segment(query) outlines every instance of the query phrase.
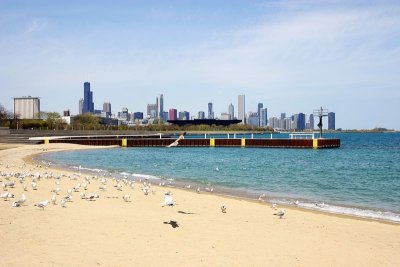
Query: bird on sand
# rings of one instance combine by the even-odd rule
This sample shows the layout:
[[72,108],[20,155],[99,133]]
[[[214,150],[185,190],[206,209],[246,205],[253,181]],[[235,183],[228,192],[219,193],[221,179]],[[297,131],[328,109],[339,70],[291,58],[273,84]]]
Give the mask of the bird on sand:
[[47,200],[43,200],[45,201],[42,201],[36,204],[33,205],[36,206],[43,209],[41,210],[45,210],[44,209],[49,203],[49,201]]
[[56,205],[56,194],[53,194],[51,199],[51,203],[54,205]]
[[123,198],[124,202],[130,202],[130,195],[128,194],[124,195]]
[[271,205],[271,209],[272,208],[276,210],[277,209],[277,205],[278,204],[274,203]]
[[60,202],[61,206],[61,207],[66,208],[66,202],[67,202],[63,197]]
[[222,205],[221,207],[221,211],[222,213],[226,213],[226,209],[227,209],[226,205]]
[[170,192],[166,192],[165,194],[164,192],[164,203],[161,203],[161,205],[162,207],[167,206],[174,206],[176,204],[173,200],[172,194]]
[[286,211],[284,210],[285,209],[281,210],[273,215],[279,216],[279,219],[283,219],[282,218],[285,214]]

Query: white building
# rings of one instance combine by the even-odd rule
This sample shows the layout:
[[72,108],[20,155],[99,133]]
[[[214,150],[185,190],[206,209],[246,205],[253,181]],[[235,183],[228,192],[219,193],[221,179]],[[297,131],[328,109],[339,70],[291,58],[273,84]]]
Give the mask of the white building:
[[240,123],[242,124],[246,124],[246,120],[245,107],[245,95],[239,95],[238,98],[238,119],[243,121]]
[[21,119],[40,119],[40,101],[39,97],[33,97],[30,96],[26,97],[22,97],[14,98],[14,116],[18,116]]

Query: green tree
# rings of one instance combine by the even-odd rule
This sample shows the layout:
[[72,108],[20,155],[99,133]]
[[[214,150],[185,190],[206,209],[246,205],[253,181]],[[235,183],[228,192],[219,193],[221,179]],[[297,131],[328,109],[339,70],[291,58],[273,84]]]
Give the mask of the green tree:
[[101,125],[100,124],[100,118],[96,117],[89,113],[83,113],[85,114],[78,115],[73,118],[73,127],[76,129],[100,129]]
[[64,124],[63,122],[60,114],[56,112],[48,112],[47,114],[47,118],[46,120],[47,124],[50,129],[59,129]]

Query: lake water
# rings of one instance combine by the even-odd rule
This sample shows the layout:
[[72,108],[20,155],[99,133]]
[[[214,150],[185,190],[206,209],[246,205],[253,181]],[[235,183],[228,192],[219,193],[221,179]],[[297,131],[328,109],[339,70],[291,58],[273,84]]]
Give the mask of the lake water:
[[[254,198],[263,193],[267,195],[267,201],[289,204],[295,200],[300,200],[299,206],[331,212],[349,214],[400,222],[400,133],[347,133],[326,135],[326,137],[341,138],[341,148],[316,150],[306,149],[238,148],[203,148],[199,147],[187,148],[118,148],[52,153],[41,155],[41,160],[69,168],[76,168],[80,165],[87,170],[101,170],[110,175],[123,175],[133,179],[144,177],[156,179],[168,179],[180,184],[190,184],[194,187],[213,187],[216,193],[243,195]],[[314,204],[325,202],[323,208]],[[267,134],[264,138],[270,138]]]

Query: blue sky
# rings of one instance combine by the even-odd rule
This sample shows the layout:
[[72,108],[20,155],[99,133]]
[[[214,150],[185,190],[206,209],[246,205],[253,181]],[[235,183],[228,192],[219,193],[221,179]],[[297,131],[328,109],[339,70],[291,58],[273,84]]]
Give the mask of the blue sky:
[[288,114],[303,112],[308,114],[320,106],[336,112],[336,126],[346,129],[383,127],[400,129],[400,51],[400,1],[283,0],[279,1],[22,1],[0,1],[0,103],[12,110],[12,97],[29,95],[41,97],[42,110],[62,112],[65,108],[77,113],[79,100],[83,95],[83,82],[90,81],[94,92],[95,107],[99,109],[104,101],[110,101],[114,113],[127,106],[131,111],[145,111],[147,103],[153,103],[158,94],[164,93],[165,108],[175,108],[192,112],[207,111],[207,103],[212,100],[216,114],[226,112],[231,101],[237,109],[237,94],[246,94],[246,111],[256,111],[257,103],[262,101],[269,111],[268,116],[279,116],[282,111]]

